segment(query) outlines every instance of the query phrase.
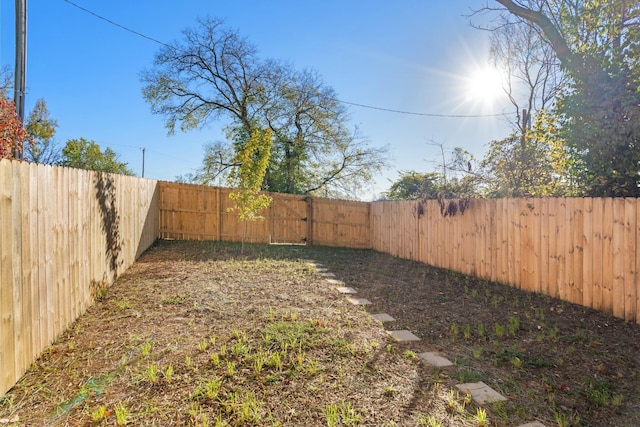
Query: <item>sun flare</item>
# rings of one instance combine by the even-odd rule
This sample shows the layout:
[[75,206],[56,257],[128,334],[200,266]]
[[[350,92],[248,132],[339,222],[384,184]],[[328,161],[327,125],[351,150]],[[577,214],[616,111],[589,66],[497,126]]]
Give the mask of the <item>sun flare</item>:
[[466,79],[466,92],[469,100],[487,105],[491,105],[500,97],[504,95],[504,93],[501,76],[497,69],[487,66],[473,70]]

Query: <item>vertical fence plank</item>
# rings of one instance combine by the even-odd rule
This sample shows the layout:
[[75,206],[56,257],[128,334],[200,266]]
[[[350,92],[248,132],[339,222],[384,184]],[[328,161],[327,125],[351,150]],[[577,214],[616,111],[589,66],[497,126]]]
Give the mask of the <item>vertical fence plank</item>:
[[530,228],[528,232],[528,237],[531,243],[531,251],[529,261],[529,270],[532,272],[531,275],[530,291],[538,293],[541,293],[542,262],[541,258],[542,246],[541,234],[542,212],[541,199],[535,198],[537,199],[530,199],[529,203],[531,204],[530,210],[530,220],[529,224]]
[[14,362],[12,367],[14,371],[14,378],[18,379],[24,372],[24,361],[26,357],[25,350],[25,343],[26,337],[24,333],[24,292],[22,272],[22,205],[21,172],[22,166],[20,162],[12,162],[11,191],[12,195],[11,206],[11,214],[12,232],[11,241],[12,263],[12,274],[11,282],[13,285],[12,309],[13,313],[14,357]]
[[[636,290],[636,323],[640,323],[640,257],[636,256],[636,283],[635,282]],[[636,233],[635,237],[636,245],[635,253],[637,255],[640,250],[640,199],[636,199]]]
[[609,314],[613,313],[613,246],[614,224],[614,214],[613,199],[608,198],[603,200],[603,225],[602,233],[603,247],[602,252],[603,256],[602,267],[602,296],[601,301],[602,307],[602,311]]
[[636,314],[637,310],[636,303],[637,296],[636,289],[638,277],[638,273],[636,269],[636,264],[638,256],[636,242],[636,215],[637,199],[633,198],[626,198],[624,209],[624,244],[623,251],[624,257],[623,261],[624,265],[624,319],[628,321],[636,321]]
[[568,252],[571,245],[570,236],[570,228],[569,224],[570,220],[570,215],[567,213],[569,209],[566,198],[560,198],[559,201],[556,227],[556,252],[558,259],[558,291],[557,295],[560,299],[567,300],[569,295],[567,283],[567,270],[569,267],[570,254]]
[[545,294],[549,294],[549,269],[551,260],[550,259],[549,249],[550,241],[549,234],[550,236],[549,215],[549,204],[548,199],[540,199],[539,203],[540,221],[540,284],[539,288],[541,293]]
[[37,356],[40,350],[39,345],[40,336],[39,323],[39,300],[37,260],[38,250],[37,217],[37,191],[38,186],[37,173],[38,165],[31,163],[25,163],[24,172],[21,183],[23,191],[23,231],[22,235],[23,245],[23,283],[29,297],[25,296],[28,306],[28,312],[25,317],[27,325],[25,332],[29,343],[26,363],[31,363]]
[[496,210],[497,214],[496,223],[496,258],[495,262],[496,276],[496,280],[502,283],[508,283],[508,268],[507,257],[508,243],[506,237],[506,223],[508,222],[507,209],[505,199],[498,199],[496,202]]
[[489,270],[488,279],[492,281],[496,281],[498,277],[497,265],[498,251],[497,213],[498,215],[497,206],[497,200],[493,199],[486,202],[489,203],[489,213],[488,211],[490,222],[487,231],[487,238],[489,241],[489,250],[487,263],[487,267]]
[[549,234],[550,238],[549,249],[549,295],[557,298],[560,293],[560,283],[561,273],[560,266],[562,261],[559,249],[563,243],[560,240],[561,237],[559,221],[563,216],[560,211],[560,199],[551,199],[549,202],[549,209],[548,213],[549,223]]
[[532,234],[534,209],[533,202],[529,199],[523,198],[519,207],[520,233],[520,244],[518,245],[521,249],[520,263],[520,278],[519,280],[521,289],[528,291],[532,291],[534,287],[532,274],[534,273],[532,266],[533,262],[533,238]]
[[624,252],[625,218],[625,202],[623,198],[615,198],[613,201],[613,228],[612,249],[613,255],[612,270],[612,307],[614,316],[624,318],[625,311],[624,306],[625,301],[624,290]]
[[600,198],[592,199],[592,240],[591,245],[592,249],[591,253],[592,273],[591,307],[597,310],[601,310],[602,306],[603,274],[603,243],[604,245],[603,231],[604,199]]
[[12,163],[7,160],[0,159],[0,183],[4,184],[0,186],[0,307],[0,367],[0,386],[2,386],[2,392],[10,387],[16,381],[14,365],[15,361],[15,346],[13,310],[14,266],[13,229],[12,202],[13,198],[12,173]]
[[583,296],[582,286],[583,280],[583,266],[584,244],[583,198],[574,198],[571,199],[572,205],[572,225],[570,231],[572,236],[571,238],[573,247],[572,268],[572,272],[568,280],[571,291],[569,301],[578,304],[582,304]]
[[593,307],[593,253],[594,249],[593,228],[593,199],[582,199],[583,206],[582,213],[583,230],[582,233],[582,243],[583,247],[582,256],[582,283],[577,284],[582,290],[582,304],[587,307]]

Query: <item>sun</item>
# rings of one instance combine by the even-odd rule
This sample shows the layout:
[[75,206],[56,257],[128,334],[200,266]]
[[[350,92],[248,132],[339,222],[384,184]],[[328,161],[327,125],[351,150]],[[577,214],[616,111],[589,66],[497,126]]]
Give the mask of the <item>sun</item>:
[[488,66],[479,67],[471,71],[469,75],[465,77],[465,86],[464,90],[469,101],[489,106],[493,105],[500,97],[504,96],[504,91],[502,82],[502,78],[499,72],[495,67]]

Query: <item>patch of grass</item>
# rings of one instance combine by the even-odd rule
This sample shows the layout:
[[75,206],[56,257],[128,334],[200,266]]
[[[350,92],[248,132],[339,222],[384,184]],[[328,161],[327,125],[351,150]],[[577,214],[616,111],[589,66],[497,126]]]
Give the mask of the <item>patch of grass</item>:
[[170,297],[166,297],[161,300],[161,304],[166,305],[175,305],[184,304],[187,299],[189,298],[189,294],[179,294],[181,295],[177,295]]
[[94,410],[91,414],[92,421],[95,423],[99,423],[105,420],[109,417],[110,413],[106,407],[104,406],[99,406],[98,408]]
[[596,380],[591,378],[587,378],[582,381],[584,385],[584,395],[589,402],[597,407],[608,407],[613,405],[615,399],[616,406],[620,406],[622,399],[621,395],[616,395],[612,386],[608,382],[601,380]]
[[483,379],[482,375],[471,369],[466,368],[459,371],[455,376],[460,383],[464,383],[477,382],[484,380]]

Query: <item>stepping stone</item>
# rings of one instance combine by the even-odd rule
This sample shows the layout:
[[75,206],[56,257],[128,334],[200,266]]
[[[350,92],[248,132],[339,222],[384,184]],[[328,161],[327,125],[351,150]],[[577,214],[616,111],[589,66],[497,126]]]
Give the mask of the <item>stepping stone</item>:
[[546,427],[545,425],[537,421],[535,421],[533,422],[528,423],[518,426],[519,427]]
[[358,298],[348,297],[347,300],[351,303],[355,305],[368,305],[372,303],[368,300],[363,298]]
[[391,322],[395,321],[395,319],[389,315],[385,313],[380,313],[382,314],[374,314],[370,316],[373,318],[381,322]]
[[319,272],[326,272],[329,270],[326,268],[316,268],[316,271]]
[[490,403],[500,401],[504,401],[508,399],[501,395],[483,382],[478,382],[476,383],[468,383],[457,385],[455,387],[464,392],[469,392],[476,403],[481,404]]
[[343,294],[356,294],[357,292],[354,288],[350,287],[336,287],[337,291]]
[[418,354],[419,359],[428,364],[438,367],[445,367],[455,365],[451,361],[433,352],[427,352],[423,353]]
[[305,261],[309,266],[318,268],[323,267],[323,264],[317,263],[316,261],[312,260],[305,260]]
[[334,273],[327,272],[323,272],[319,274],[321,275],[319,276],[327,278],[332,278],[336,277]]
[[421,339],[408,330],[397,330],[395,331],[387,331],[388,334],[394,339],[399,342],[403,342],[418,341]]
[[335,285],[342,286],[346,284],[343,281],[334,279],[326,279],[326,282],[330,284]]

